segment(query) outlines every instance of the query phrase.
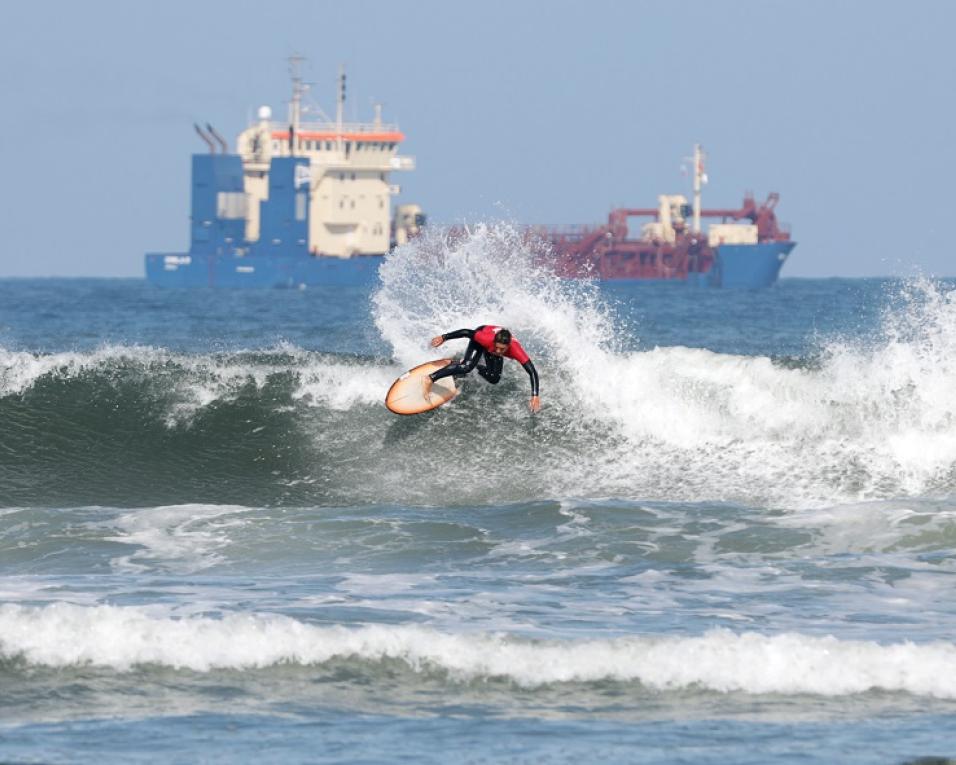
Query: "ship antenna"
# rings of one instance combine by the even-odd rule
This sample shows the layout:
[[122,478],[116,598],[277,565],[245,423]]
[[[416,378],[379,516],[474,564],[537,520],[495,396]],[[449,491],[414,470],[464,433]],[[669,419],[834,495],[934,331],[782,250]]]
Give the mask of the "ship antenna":
[[344,65],[340,65],[339,70],[339,85],[337,95],[337,104],[336,115],[337,131],[340,141],[343,128],[343,119],[344,107],[346,96],[346,77]]
[[305,61],[304,57],[298,54],[294,54],[288,58],[290,76],[292,83],[292,98],[290,104],[289,114],[290,130],[290,153],[294,153],[294,147],[292,144],[294,140],[294,136],[299,133],[299,126],[301,114],[301,105],[303,90],[303,82],[299,70],[300,64]]
[[704,170],[704,159],[705,155],[700,144],[695,144],[694,149],[694,182],[693,227],[693,232],[698,235],[701,231],[701,193],[702,185],[707,183],[707,176]]

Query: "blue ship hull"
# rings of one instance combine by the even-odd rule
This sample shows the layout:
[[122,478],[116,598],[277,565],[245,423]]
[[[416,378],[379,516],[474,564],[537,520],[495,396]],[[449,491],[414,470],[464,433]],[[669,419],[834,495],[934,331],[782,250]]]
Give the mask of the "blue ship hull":
[[211,254],[173,254],[151,253],[146,255],[146,278],[152,284],[163,287],[262,288],[297,288],[322,285],[341,286],[360,286],[375,283],[383,256],[356,256],[346,259],[322,256],[269,254],[265,255]]
[[714,268],[707,274],[698,275],[702,280],[707,280],[710,286],[737,288],[763,288],[771,286],[777,281],[781,268],[796,244],[792,240],[754,244],[722,245],[716,248],[717,256]]
[[[339,286],[360,286],[376,282],[382,256],[356,256],[346,259],[322,256],[269,254],[256,254],[152,253],[146,255],[146,274],[148,282],[162,287],[295,288],[324,285]],[[714,268],[709,271],[688,274],[687,283],[694,286],[740,288],[767,288],[777,281],[781,268],[795,245],[792,241],[756,244],[722,245],[717,249],[717,258]]]

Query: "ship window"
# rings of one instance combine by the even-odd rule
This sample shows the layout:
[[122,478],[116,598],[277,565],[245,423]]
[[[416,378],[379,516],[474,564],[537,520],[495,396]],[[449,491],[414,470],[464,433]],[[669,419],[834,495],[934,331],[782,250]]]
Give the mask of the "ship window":
[[218,192],[217,197],[217,218],[233,220],[245,218],[247,209],[247,200],[245,192]]
[[340,173],[340,181],[344,181],[345,177],[345,175],[344,173]]
[[331,151],[332,149],[332,145],[331,141],[326,141],[326,150]]
[[351,180],[354,181],[355,181],[356,177],[355,173],[351,173]]
[[380,179],[383,183],[385,180],[385,175],[384,173],[380,173]]

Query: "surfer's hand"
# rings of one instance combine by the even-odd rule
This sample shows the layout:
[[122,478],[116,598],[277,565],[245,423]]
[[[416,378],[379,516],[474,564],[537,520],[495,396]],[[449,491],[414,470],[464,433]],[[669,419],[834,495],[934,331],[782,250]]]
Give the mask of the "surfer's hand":
[[440,335],[433,338],[430,342],[432,347],[438,347],[444,343],[444,336]]
[[530,403],[530,408],[532,413],[537,413],[540,409],[540,400],[539,396],[532,396]]

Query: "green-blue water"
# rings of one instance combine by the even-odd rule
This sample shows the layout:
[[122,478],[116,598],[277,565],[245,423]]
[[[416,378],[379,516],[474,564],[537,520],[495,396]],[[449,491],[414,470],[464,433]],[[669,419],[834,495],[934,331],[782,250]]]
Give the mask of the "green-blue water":
[[[956,756],[956,579],[956,294],[951,283],[788,279],[766,292],[706,291],[667,285],[563,283],[539,271],[507,231],[481,228],[438,260],[425,246],[391,256],[375,289],[241,292],[160,291],[137,281],[1,281],[0,292],[0,760],[15,762],[396,762],[899,763],[930,755]],[[470,377],[455,402],[428,415],[398,419],[381,405],[389,383],[407,367],[439,354],[426,345],[439,332],[490,322],[507,325],[530,351],[541,374],[543,410],[528,414],[528,377],[512,362],[498,387]]]

